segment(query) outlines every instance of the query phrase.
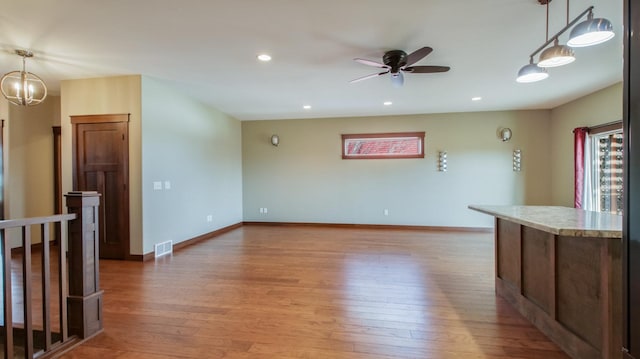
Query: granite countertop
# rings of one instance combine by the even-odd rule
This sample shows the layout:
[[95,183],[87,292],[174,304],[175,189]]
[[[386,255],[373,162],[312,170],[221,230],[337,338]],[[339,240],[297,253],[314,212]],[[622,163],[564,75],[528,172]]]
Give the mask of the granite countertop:
[[468,208],[503,219],[534,228],[557,235],[583,237],[622,238],[622,216],[613,214],[588,211],[573,208],[554,206],[528,206],[506,205],[502,206],[482,205],[469,205]]

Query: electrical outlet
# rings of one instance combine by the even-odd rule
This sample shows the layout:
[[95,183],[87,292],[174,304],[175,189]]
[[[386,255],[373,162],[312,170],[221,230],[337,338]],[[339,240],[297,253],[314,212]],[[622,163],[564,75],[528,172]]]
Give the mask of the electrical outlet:
[[384,216],[388,216],[389,215],[389,211],[388,209],[384,209],[383,212]]
[[267,214],[268,212],[268,208],[264,208],[264,214]]
[[262,215],[264,212],[264,208],[260,208],[259,211]]
[[212,222],[213,218],[214,217],[210,214],[209,216],[208,214],[206,218],[207,222]]
[[167,190],[171,189],[171,185],[170,181],[165,181],[164,184],[164,188]]

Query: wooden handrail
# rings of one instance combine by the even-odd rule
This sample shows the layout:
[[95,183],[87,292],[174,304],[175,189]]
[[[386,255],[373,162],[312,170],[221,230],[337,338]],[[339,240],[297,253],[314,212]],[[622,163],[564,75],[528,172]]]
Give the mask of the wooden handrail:
[[[13,358],[14,352],[14,336],[12,282],[11,264],[12,260],[11,249],[7,242],[6,230],[20,228],[20,242],[22,249],[22,290],[24,337],[23,345],[25,358],[31,358],[35,356],[33,319],[34,309],[32,305],[32,255],[31,228],[38,225],[41,229],[42,263],[40,274],[42,281],[42,296],[43,332],[45,340],[44,349],[45,353],[52,349],[52,339],[50,309],[51,294],[50,277],[50,258],[49,243],[51,239],[49,225],[56,223],[63,223],[76,219],[78,215],[74,213],[49,216],[0,221],[0,243],[2,250],[3,281],[2,286],[4,311],[4,358]],[[65,273],[65,276],[60,275],[59,286],[58,290],[60,294],[59,301],[61,309],[66,307],[67,294],[66,266],[66,246],[65,241],[60,241],[57,251],[60,259],[59,266],[60,273]],[[66,317],[60,316],[60,331],[65,333],[68,327]],[[61,228],[66,228],[66,225],[61,225]]]
[[15,228],[33,225],[49,223],[57,222],[74,220],[78,216],[73,213],[71,214],[61,214],[49,216],[38,217],[17,219],[7,220],[0,220],[0,229],[4,229]]
[[[11,249],[6,237],[7,230],[18,229],[14,232],[20,241],[22,256],[21,264],[22,278],[22,292],[24,331],[24,358],[47,358],[55,356],[72,345],[97,333],[102,330],[102,291],[99,287],[98,249],[99,245],[97,216],[100,196],[97,192],[71,192],[66,195],[69,214],[61,214],[49,216],[8,220],[0,220],[0,265],[2,269],[2,281],[0,288],[4,303],[4,358],[14,358],[14,335],[12,285],[12,262]],[[50,226],[60,223],[61,237],[55,250],[58,256],[58,290],[60,329],[59,335],[55,339],[52,330],[51,302],[52,298],[50,265],[51,233]],[[31,229],[40,226],[42,248],[41,252],[42,308],[32,308],[32,252]],[[34,310],[42,310],[42,344],[36,353],[34,333],[40,330],[34,329],[33,320]]]

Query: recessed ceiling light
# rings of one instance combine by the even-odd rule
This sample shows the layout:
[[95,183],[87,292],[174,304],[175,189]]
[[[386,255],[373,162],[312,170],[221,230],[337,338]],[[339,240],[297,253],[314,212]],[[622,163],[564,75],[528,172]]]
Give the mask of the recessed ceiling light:
[[473,96],[471,100],[474,101],[478,101],[482,100],[482,97],[478,96],[474,97]]
[[259,54],[257,57],[259,61],[267,62],[271,60],[272,59],[270,55],[266,54]]
[[391,101],[386,101],[382,104],[385,106],[389,106],[393,104]]
[[305,105],[302,107],[306,110],[312,109],[311,108],[311,106],[309,105]]

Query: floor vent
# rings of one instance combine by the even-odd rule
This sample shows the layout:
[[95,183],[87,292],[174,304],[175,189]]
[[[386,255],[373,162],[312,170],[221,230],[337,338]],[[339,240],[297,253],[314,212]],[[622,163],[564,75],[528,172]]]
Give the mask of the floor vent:
[[156,244],[155,245],[155,258],[169,254],[173,253],[172,252],[173,245],[171,240]]

